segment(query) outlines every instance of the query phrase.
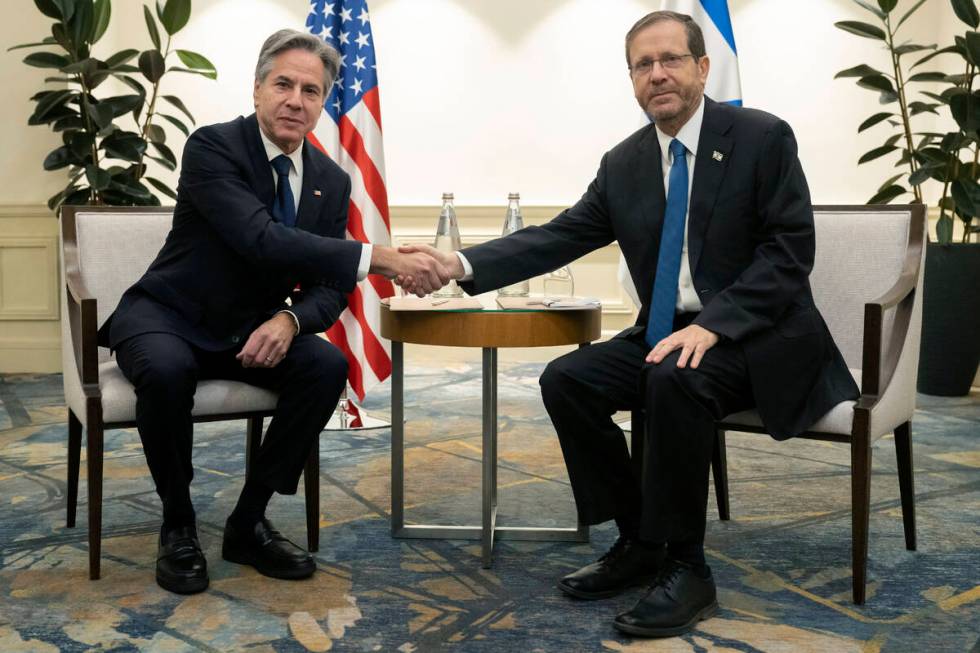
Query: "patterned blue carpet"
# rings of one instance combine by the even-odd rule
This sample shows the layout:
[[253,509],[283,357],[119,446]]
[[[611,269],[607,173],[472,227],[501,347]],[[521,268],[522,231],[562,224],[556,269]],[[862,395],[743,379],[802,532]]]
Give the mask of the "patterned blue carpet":
[[[844,445],[805,441],[780,443],[759,435],[728,434],[732,521],[720,522],[710,506],[707,541],[708,557],[719,587],[721,611],[688,636],[658,641],[630,639],[613,630],[609,620],[640,597],[640,590],[602,602],[573,601],[553,589],[555,579],[595,559],[616,537],[609,525],[594,529],[591,544],[498,542],[492,570],[481,569],[477,542],[391,539],[388,532],[390,431],[324,433],[321,439],[321,548],[314,578],[298,582],[275,581],[220,559],[221,529],[241,487],[244,464],[244,422],[201,425],[196,429],[194,497],[213,584],[205,594],[182,598],[159,589],[152,579],[159,508],[135,431],[109,431],[106,439],[103,579],[88,582],[83,469],[78,529],[64,527],[66,430],[60,376],[0,376],[0,651],[432,651],[908,651],[980,651],[980,394],[952,400],[921,396],[913,429],[920,551],[905,551],[893,443],[888,437],[874,445],[868,603],[860,608],[850,604],[849,449]],[[410,365],[406,381],[408,522],[476,523],[480,507],[480,368],[461,364],[437,369]],[[573,526],[574,510],[558,445],[538,395],[539,364],[500,366],[500,524]],[[305,542],[302,496],[274,498],[269,515],[293,541]],[[379,416],[388,416],[388,385],[370,394],[365,406]]]

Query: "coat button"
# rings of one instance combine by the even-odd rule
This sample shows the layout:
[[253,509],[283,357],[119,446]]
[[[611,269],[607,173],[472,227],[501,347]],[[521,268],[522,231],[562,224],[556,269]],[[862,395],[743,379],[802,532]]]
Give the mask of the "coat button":
[[711,290],[711,289],[704,289],[700,291],[700,294],[705,295],[703,294],[707,294],[712,291]]
[[234,336],[232,336],[231,341],[236,344],[240,342],[241,338],[240,336],[236,335]]

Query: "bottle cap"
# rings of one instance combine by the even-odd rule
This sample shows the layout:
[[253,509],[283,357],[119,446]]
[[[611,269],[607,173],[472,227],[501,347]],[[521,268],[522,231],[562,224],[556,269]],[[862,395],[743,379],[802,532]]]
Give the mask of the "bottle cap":
[[444,192],[442,196],[443,201],[448,200],[453,200],[455,195],[451,192]]
[[510,192],[508,196],[508,200],[519,200],[520,198],[520,194],[516,192]]

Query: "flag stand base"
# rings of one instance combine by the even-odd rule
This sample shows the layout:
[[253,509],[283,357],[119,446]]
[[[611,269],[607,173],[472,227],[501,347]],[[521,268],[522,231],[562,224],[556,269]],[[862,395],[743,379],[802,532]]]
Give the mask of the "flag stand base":
[[323,430],[328,431],[361,431],[387,428],[391,426],[390,422],[370,416],[366,411],[349,398],[345,389],[333,414]]

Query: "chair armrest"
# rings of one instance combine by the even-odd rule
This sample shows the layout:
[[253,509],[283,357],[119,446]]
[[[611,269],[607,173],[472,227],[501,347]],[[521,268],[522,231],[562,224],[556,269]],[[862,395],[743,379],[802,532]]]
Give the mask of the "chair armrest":
[[[862,367],[861,405],[869,408],[874,405],[875,399],[885,392],[899,361],[911,321],[912,310],[914,305],[921,267],[924,233],[925,205],[912,205],[907,248],[900,276],[890,288],[877,298],[865,304]],[[883,326],[885,310],[895,309],[894,326],[889,343],[883,343]]]
[[71,343],[74,350],[77,373],[86,396],[99,396],[97,326],[97,300],[87,289],[81,276],[74,220],[74,211],[64,211],[62,217],[64,270],[68,326]]

